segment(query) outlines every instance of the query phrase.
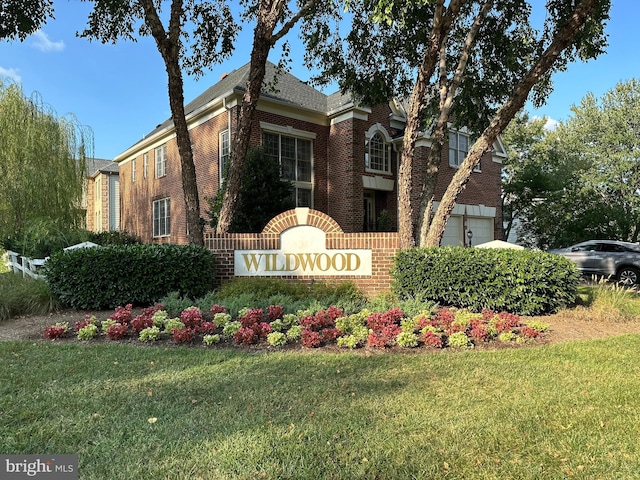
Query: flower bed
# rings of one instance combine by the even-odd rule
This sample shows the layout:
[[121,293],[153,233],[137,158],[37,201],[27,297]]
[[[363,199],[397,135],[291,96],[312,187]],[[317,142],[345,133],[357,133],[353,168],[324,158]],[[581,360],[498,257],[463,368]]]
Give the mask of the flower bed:
[[232,318],[224,306],[214,305],[209,312],[202,312],[196,307],[190,307],[181,312],[180,317],[171,318],[161,304],[144,309],[134,318],[131,305],[119,306],[109,318],[101,321],[92,316],[76,323],[72,329],[67,323],[59,323],[45,328],[44,335],[46,339],[69,338],[74,335],[81,340],[90,340],[102,337],[111,340],[127,339],[147,343],[169,340],[179,344],[200,344],[211,346],[218,344],[261,345],[277,348],[297,343],[308,349],[332,345],[347,349],[400,347],[405,348],[456,348],[465,349],[492,342],[515,344],[530,342],[543,336],[548,326],[539,322],[524,324],[519,316],[507,313],[484,310],[479,314],[463,309],[439,308],[434,312],[426,311],[409,318],[398,307],[383,313],[365,310],[347,316],[337,307],[316,311],[302,311],[287,314],[282,306],[272,305],[267,310],[246,308],[241,310],[237,318]]

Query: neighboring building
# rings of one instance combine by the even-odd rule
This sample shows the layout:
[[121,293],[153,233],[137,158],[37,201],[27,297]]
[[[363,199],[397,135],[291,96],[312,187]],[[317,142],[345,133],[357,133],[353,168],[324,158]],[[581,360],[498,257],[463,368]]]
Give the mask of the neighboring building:
[[[338,93],[326,95],[287,73],[282,73],[275,83],[275,91],[264,91],[258,104],[257,115],[251,135],[251,145],[262,145],[266,152],[279,160],[284,177],[294,181],[297,206],[311,207],[333,217],[346,233],[397,228],[397,175],[406,114],[401,101],[373,107],[356,105],[350,96]],[[187,229],[179,160],[173,123],[169,118],[114,160],[119,164],[122,196],[121,228],[148,241],[182,243],[187,242]],[[237,130],[238,118],[249,70],[248,64],[228,74],[185,107],[191,138],[199,190],[202,217],[207,219],[208,199],[214,196],[220,184],[222,170],[229,159],[233,136]],[[473,244],[500,238],[501,226],[500,195],[500,172],[504,149],[498,141],[493,153],[485,156],[459,199],[445,233],[443,244],[462,245],[466,243],[466,231],[473,230]],[[470,145],[469,136],[463,131],[451,131],[448,149],[444,150],[435,200],[440,199]],[[431,141],[423,135],[418,142],[417,156],[425,158]],[[273,83],[276,67],[268,62],[265,83]],[[414,178],[423,178],[417,167]],[[415,185],[416,199],[421,185]]]
[[120,230],[120,198],[119,175],[119,166],[116,162],[102,159],[86,158],[87,180],[83,197],[83,207],[86,212],[86,229],[95,232]]

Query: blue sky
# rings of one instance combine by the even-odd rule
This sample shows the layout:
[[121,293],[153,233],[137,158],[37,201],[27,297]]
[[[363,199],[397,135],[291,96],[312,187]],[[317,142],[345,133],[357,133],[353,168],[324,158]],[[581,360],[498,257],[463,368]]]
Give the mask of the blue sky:
[[[115,45],[92,42],[76,37],[75,33],[84,28],[92,4],[76,1],[55,0],[55,20],[50,20],[44,28],[21,43],[17,41],[0,43],[0,74],[21,83],[24,93],[29,96],[36,92],[60,117],[72,112],[81,124],[89,126],[94,131],[95,157],[111,159],[135,143],[170,115],[164,66],[151,38],[142,38],[136,43],[122,41]],[[556,120],[567,120],[571,105],[578,104],[589,91],[599,97],[619,82],[640,77],[640,55],[637,44],[638,27],[637,20],[640,16],[640,0],[612,0],[611,20],[608,27],[609,43],[608,53],[586,64],[576,63],[554,76],[555,89],[544,108],[529,111],[534,115],[551,117]],[[187,103],[218,80],[221,75],[247,63],[251,46],[251,32],[246,28],[239,38],[234,57],[215,67],[198,80],[185,76],[185,98]],[[305,81],[310,76],[292,48],[292,73]],[[270,59],[276,62],[280,55],[274,51]]]

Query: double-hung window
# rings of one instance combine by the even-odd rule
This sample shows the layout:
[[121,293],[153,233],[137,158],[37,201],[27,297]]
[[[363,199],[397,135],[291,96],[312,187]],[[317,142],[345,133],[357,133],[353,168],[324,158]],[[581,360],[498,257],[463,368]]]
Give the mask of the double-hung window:
[[[458,168],[467,156],[472,141],[469,135],[462,132],[449,131],[449,165]],[[480,162],[474,169],[473,172],[481,172]]]
[[312,162],[313,148],[312,141],[313,140],[264,131],[263,134],[263,144],[265,155],[276,159],[280,166],[281,178],[292,181],[294,186],[296,207],[313,207]]
[[134,182],[136,181],[136,161],[134,158],[131,163],[131,181]]
[[170,212],[170,198],[164,198],[153,202],[153,237],[156,238],[170,235],[170,221],[171,217]]
[[227,167],[230,157],[230,135],[229,130],[225,130],[219,133],[219,176],[220,184],[222,183],[224,176],[225,170]]
[[143,177],[146,179],[148,176],[148,157],[149,157],[148,153],[144,153],[143,158]]
[[156,178],[158,178],[166,176],[166,155],[167,157],[166,148],[166,143],[155,149],[155,174]]

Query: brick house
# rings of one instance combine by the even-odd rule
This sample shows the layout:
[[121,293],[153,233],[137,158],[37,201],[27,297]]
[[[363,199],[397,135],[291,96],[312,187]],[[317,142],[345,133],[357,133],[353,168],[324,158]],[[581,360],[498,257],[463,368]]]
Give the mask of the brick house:
[[85,228],[93,232],[110,231],[116,231],[120,229],[120,209],[119,164],[113,161],[93,158],[86,158],[86,176],[83,194],[82,208],[86,211],[85,222]]
[[[326,95],[286,72],[277,77],[275,88],[265,89],[258,104],[257,115],[251,135],[251,145],[262,145],[266,152],[279,160],[284,176],[294,182],[297,207],[312,207],[333,217],[345,233],[397,229],[397,177],[405,115],[403,103],[393,101],[388,104],[371,107],[356,104],[350,96],[339,93]],[[145,241],[183,243],[188,239],[179,160],[173,124],[169,118],[113,160],[119,164],[120,188],[122,197],[121,228],[140,237]],[[208,198],[213,197],[220,185],[222,168],[228,160],[232,137],[237,130],[238,117],[249,69],[248,64],[223,77],[185,107],[191,137],[203,219],[207,219]],[[493,152],[485,156],[459,199],[445,233],[443,245],[465,245],[468,230],[473,230],[473,245],[501,237],[500,187],[501,163],[505,148],[497,141]],[[444,150],[436,195],[438,201],[470,146],[469,136],[463,131],[450,131],[449,149]],[[429,137],[423,134],[418,143],[417,156],[426,157],[430,145]],[[275,65],[268,63],[265,82],[273,82]]]

